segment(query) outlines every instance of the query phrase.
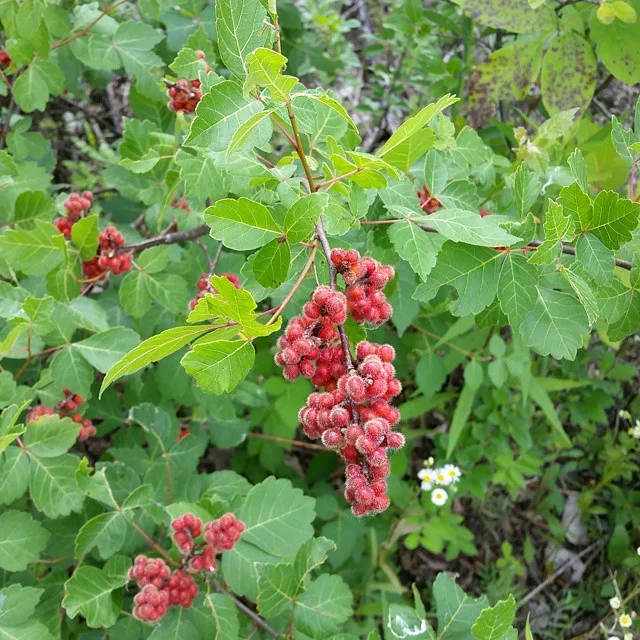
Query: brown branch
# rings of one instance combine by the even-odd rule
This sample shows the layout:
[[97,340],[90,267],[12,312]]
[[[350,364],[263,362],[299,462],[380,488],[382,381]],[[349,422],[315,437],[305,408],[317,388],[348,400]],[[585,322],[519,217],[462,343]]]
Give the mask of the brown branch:
[[119,0],[119,1],[110,6],[105,8],[98,17],[91,22],[84,28],[80,31],[52,45],[50,50],[54,50],[88,34],[91,29],[104,17],[115,10],[119,6],[125,3],[128,0]]
[[199,226],[188,230],[161,235],[141,241],[123,246],[120,251],[137,251],[156,246],[173,244],[183,242],[194,240],[206,235],[209,233],[209,227],[206,225]]
[[248,437],[286,444],[296,447],[325,452],[327,451],[326,447],[310,443],[267,434],[255,432],[248,432],[246,437]]

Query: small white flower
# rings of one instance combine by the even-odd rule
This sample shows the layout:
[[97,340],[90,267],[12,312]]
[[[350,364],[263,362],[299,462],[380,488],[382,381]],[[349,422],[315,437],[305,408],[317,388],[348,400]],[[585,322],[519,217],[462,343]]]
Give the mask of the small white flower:
[[429,466],[433,466],[435,461],[433,457],[430,456],[426,461],[426,464]]
[[632,625],[632,621],[631,617],[627,614],[624,614],[619,617],[618,621],[620,625],[620,627],[624,628],[628,628]]
[[432,488],[435,483],[435,474],[434,470],[430,469],[423,469],[418,473],[418,477],[422,480],[421,487],[422,491],[428,491]]
[[455,465],[451,464],[448,464],[444,466],[443,470],[448,477],[450,478],[450,482],[455,483],[458,481],[461,476],[461,472],[459,468]]
[[606,640],[618,640],[620,639],[616,637],[618,636],[611,636]]
[[450,485],[452,481],[450,477],[447,473],[444,468],[439,468],[435,470],[435,480],[436,484],[444,486]]
[[632,633],[625,633],[623,638],[625,639],[623,640],[633,640],[633,636]]
[[631,436],[635,438],[640,438],[640,420],[636,420],[635,426],[628,431]]
[[433,504],[437,506],[441,506],[445,504],[447,500],[448,496],[446,491],[442,489],[438,488],[432,491],[431,496],[431,500]]
[[621,602],[619,598],[617,597],[613,597],[609,599],[609,604],[611,608],[615,610],[620,608],[621,606]]
[[638,547],[636,551],[639,556],[640,554],[640,547]]

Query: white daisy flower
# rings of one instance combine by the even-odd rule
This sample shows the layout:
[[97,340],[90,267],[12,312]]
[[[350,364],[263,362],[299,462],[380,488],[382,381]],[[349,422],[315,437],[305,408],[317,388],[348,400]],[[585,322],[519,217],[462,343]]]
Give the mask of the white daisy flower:
[[461,476],[461,472],[459,467],[452,464],[448,464],[443,467],[443,470],[450,479],[450,483],[455,483],[459,480]]
[[431,469],[423,469],[418,473],[418,477],[422,480],[421,487],[422,491],[428,491],[432,488],[435,483],[435,471]]
[[621,606],[621,602],[619,598],[617,597],[613,597],[609,599],[609,604],[611,608],[615,610],[620,608]]
[[450,485],[452,481],[450,477],[447,473],[444,468],[439,468],[435,470],[435,480],[436,484],[444,486]]
[[632,633],[625,633],[623,638],[625,639],[623,640],[633,640],[633,636]]
[[432,491],[431,496],[431,500],[433,504],[437,506],[441,506],[445,504],[448,498],[447,492],[443,489],[437,488]]
[[636,438],[640,438],[640,420],[636,420],[635,426],[634,427],[629,429],[628,432],[632,437]]
[[638,547],[637,550],[636,549],[638,555],[640,555],[640,547]]
[[631,616],[627,614],[622,614],[618,619],[618,621],[620,625],[620,627],[624,628],[628,628],[632,626],[632,621]]

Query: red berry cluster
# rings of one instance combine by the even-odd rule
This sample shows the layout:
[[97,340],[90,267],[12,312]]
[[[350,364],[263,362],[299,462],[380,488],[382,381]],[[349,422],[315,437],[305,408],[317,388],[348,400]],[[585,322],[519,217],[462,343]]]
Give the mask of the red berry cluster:
[[130,271],[132,262],[132,252],[125,252],[119,251],[126,243],[124,236],[113,226],[108,226],[99,234],[99,241],[98,254],[90,260],[83,262],[83,272],[86,278],[90,280],[101,280],[105,279],[108,272],[118,275],[124,272]]
[[333,270],[341,275],[346,285],[345,294],[325,286],[318,286],[303,309],[303,315],[292,318],[277,344],[276,363],[284,369],[283,374],[286,379],[295,379],[300,375],[310,378],[313,384],[325,392],[312,392],[298,415],[305,434],[312,439],[320,438],[326,447],[337,451],[347,464],[345,496],[357,516],[381,512],[389,506],[386,480],[390,470],[388,452],[404,446],[404,436],[392,428],[400,420],[400,412],[389,403],[403,390],[392,365],[396,350],[390,345],[378,345],[363,341],[357,345],[355,361],[352,357],[342,326],[348,314],[355,320],[379,325],[391,316],[392,310],[382,290],[395,273],[391,266],[386,266],[353,250],[333,249],[330,257]]
[[396,351],[389,345],[378,345],[363,341],[357,345],[357,358],[355,368],[342,376],[338,381],[337,389],[331,392],[310,394],[305,406],[300,410],[299,417],[306,435],[314,439],[320,438],[326,447],[337,451],[348,464],[345,497],[352,505],[353,514],[360,516],[385,510],[389,504],[386,481],[389,471],[388,450],[395,450],[404,446],[404,435],[391,429],[400,419],[400,412],[389,403],[402,389],[392,364]]
[[26,417],[26,422],[37,420],[42,417],[57,414],[61,417],[71,417],[72,421],[82,426],[78,435],[78,441],[83,441],[96,434],[96,429],[91,420],[87,419],[83,419],[81,415],[75,412],[85,402],[81,395],[75,394],[68,389],[63,390],[65,398],[58,403],[55,408],[41,405],[37,405],[30,410]]
[[[196,306],[199,300],[204,297],[205,293],[218,294],[217,290],[210,284],[210,274],[205,273],[201,273],[197,282],[197,287],[199,292],[190,303],[190,309],[193,310]],[[220,275],[232,283],[237,290],[242,288],[239,278],[235,274],[227,273],[223,273]]]
[[92,207],[93,195],[91,191],[84,191],[81,195],[77,193],[71,193],[63,205],[67,213],[65,216],[56,218],[54,224],[60,233],[69,238],[71,235],[71,229],[76,222]]
[[209,573],[217,571],[215,556],[223,551],[232,549],[244,530],[245,525],[229,512],[217,520],[204,524],[204,542],[197,542],[203,531],[202,521],[190,512],[171,521],[172,536],[183,556],[178,568],[172,572],[163,559],[150,559],[143,555],[137,556],[129,574],[130,579],[136,581],[141,590],[135,597],[134,616],[141,621],[154,622],[162,618],[167,612],[171,605],[189,608],[200,590],[192,574]]
[[0,65],[4,67],[9,67],[12,63],[12,59],[8,53],[4,48],[0,50]]
[[275,356],[275,362],[284,369],[283,374],[286,379],[293,380],[301,375],[310,379],[315,386],[332,390],[336,388],[338,379],[345,373],[344,354],[339,344],[340,336],[337,326],[345,322],[347,314],[347,300],[344,294],[333,290],[327,286],[321,285],[312,293],[310,301],[304,305],[302,315],[291,319],[284,334],[277,341],[278,351]]
[[195,110],[202,96],[202,91],[200,87],[200,80],[192,80],[180,79],[170,86],[167,93],[170,98],[167,106],[172,111],[177,112],[181,111],[185,113],[193,113]]
[[420,200],[420,206],[422,210],[428,213],[434,213],[438,209],[442,207],[441,202],[430,194],[428,187],[425,184],[421,190],[417,190],[416,192]]
[[331,253],[331,260],[337,271],[342,277],[346,285],[347,308],[352,318],[357,322],[366,322],[376,326],[381,324],[390,318],[393,310],[382,290],[395,275],[395,271],[392,266],[384,265],[369,257],[361,257],[357,250],[334,249]]
[[206,524],[204,538],[216,551],[230,550],[239,539],[245,528],[244,523],[236,519],[233,514],[227,513],[217,520]]

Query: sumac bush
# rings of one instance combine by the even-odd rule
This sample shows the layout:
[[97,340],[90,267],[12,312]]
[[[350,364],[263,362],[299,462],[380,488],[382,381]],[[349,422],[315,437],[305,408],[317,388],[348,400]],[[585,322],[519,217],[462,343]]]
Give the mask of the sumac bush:
[[[25,640],[116,638],[219,638],[504,640],[532,634],[526,613],[540,612],[533,631],[541,637],[630,637],[640,567],[637,444],[640,434],[635,334],[640,326],[639,192],[640,114],[631,85],[640,80],[636,0],[598,3],[533,0],[350,3],[255,0],[105,2],[10,0],[2,3],[0,180],[0,636]],[[602,103],[611,84],[627,107]]]

